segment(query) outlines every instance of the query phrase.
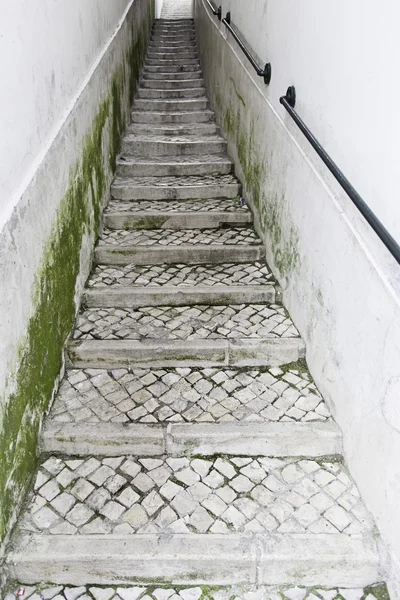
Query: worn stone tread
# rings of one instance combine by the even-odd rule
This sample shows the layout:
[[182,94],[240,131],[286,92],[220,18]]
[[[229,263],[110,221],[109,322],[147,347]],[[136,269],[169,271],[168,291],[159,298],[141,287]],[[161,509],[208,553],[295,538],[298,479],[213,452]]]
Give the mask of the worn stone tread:
[[137,200],[133,202],[125,201],[111,200],[106,209],[105,214],[112,213],[140,213],[145,212],[158,213],[185,213],[192,212],[196,213],[200,212],[215,213],[227,212],[241,214],[250,214],[249,208],[237,199],[222,199],[210,198],[198,202],[182,200],[167,202],[154,200],[146,201]]
[[141,230],[137,231],[104,229],[98,243],[98,248],[105,246],[114,246],[118,247],[131,246],[156,246],[211,245],[238,246],[261,245],[261,241],[257,236],[254,230],[249,227],[228,227],[221,229],[218,228],[205,230],[194,229],[182,230],[178,231],[165,229]]

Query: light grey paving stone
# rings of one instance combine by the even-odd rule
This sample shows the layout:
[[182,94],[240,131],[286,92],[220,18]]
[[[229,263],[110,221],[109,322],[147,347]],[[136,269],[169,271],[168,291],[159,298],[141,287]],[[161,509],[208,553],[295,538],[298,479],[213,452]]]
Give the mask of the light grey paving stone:
[[[75,526],[72,535],[92,533],[119,533],[117,527],[128,523],[134,532],[145,533],[149,525],[154,533],[165,534],[173,532],[171,528],[182,518],[188,533],[208,533],[218,517],[229,526],[227,535],[233,532],[246,533],[249,524],[255,520],[260,524],[263,531],[279,533],[312,533],[318,537],[319,532],[314,532],[313,524],[322,518],[330,523],[332,534],[351,535],[350,525],[356,524],[360,533],[368,534],[374,530],[373,522],[360,501],[355,485],[340,462],[311,460],[305,461],[300,458],[252,458],[242,461],[239,457],[207,458],[207,469],[198,469],[198,458],[173,461],[169,459],[147,460],[124,456],[114,469],[101,458],[102,465],[86,480],[95,489],[109,491],[108,500],[101,508],[92,508],[85,499],[77,503],[68,511],[60,510],[57,498],[49,500],[38,491],[31,494],[30,502],[19,529],[53,535],[55,527],[67,522]],[[347,483],[341,495],[351,495],[355,503],[346,510],[339,503],[341,499],[332,497],[330,483],[326,483],[320,475],[335,470],[334,481],[339,481],[345,476]],[[334,503],[330,508],[319,507],[311,499],[321,492],[331,497]],[[76,495],[76,484],[71,481],[59,494]],[[232,501],[228,504],[216,493],[222,488],[231,492]],[[39,512],[32,512],[39,496],[47,502]],[[168,507],[170,513],[169,520],[157,518]],[[110,485],[119,476],[122,485],[114,488]],[[37,518],[41,511],[48,513],[51,518]],[[97,524],[95,529],[88,529],[88,521]],[[315,464],[315,470],[310,472],[309,463]],[[43,465],[39,470],[50,475]],[[53,475],[49,481],[56,481]],[[84,464],[93,459],[87,458]]]
[[[227,146],[227,142],[222,138],[216,135],[214,136],[164,136],[138,135],[128,134],[123,138],[122,145],[122,152],[128,156],[185,156],[207,154],[216,154],[226,152]],[[160,111],[167,110],[201,110],[206,108],[208,101],[203,99],[159,100],[139,100],[135,100],[134,109],[140,109]]]
[[180,213],[164,212],[161,210],[157,212],[129,212],[123,210],[119,212],[110,212],[105,214],[104,221],[105,226],[110,229],[152,229],[156,228],[181,230],[182,229],[212,229],[223,226],[242,226],[249,225],[254,220],[250,212],[210,212],[200,211],[196,212],[192,211]]
[[184,200],[172,201],[167,202],[154,200],[147,201],[143,200],[132,202],[111,200],[108,205],[105,214],[124,213],[173,213],[192,213],[196,216],[200,213],[232,213],[236,218],[240,215],[252,215],[247,206],[242,204],[237,198],[231,199],[217,199],[213,198],[196,202],[192,200],[188,201]]
[[225,246],[230,245],[240,246],[255,245],[260,245],[261,241],[255,233],[250,227],[244,228],[233,228],[216,229],[203,231],[198,229],[176,231],[172,230],[155,229],[143,231],[116,230],[105,229],[102,233],[99,243],[99,247],[107,245],[119,246],[120,247],[137,245],[144,246],[180,246],[189,244],[192,245],[207,245],[220,244]]
[[155,339],[159,340],[226,339],[244,339],[297,338],[299,335],[283,306],[275,304],[241,304],[239,305],[222,305],[162,306],[152,306],[135,309],[90,308],[81,312],[77,319],[73,336],[75,340],[132,340]]

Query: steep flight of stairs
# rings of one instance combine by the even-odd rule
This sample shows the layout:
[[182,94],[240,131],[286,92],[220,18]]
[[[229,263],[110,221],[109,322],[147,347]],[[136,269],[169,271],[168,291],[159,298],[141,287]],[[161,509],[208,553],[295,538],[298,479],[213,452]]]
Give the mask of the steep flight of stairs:
[[37,477],[8,556],[8,577],[26,586],[23,598],[51,600],[137,600],[186,600],[243,598],[250,600],[268,598],[333,600],[339,595],[346,600],[382,597],[382,575],[376,530],[341,457],[341,435],[306,368],[304,344],[281,302],[280,291],[264,260],[264,249],[252,226],[252,215],[241,198],[241,187],[207,99],[198,57],[192,20],[155,21],[147,58],[122,150],[82,307],[67,348],[68,368],[42,435],[42,458]]

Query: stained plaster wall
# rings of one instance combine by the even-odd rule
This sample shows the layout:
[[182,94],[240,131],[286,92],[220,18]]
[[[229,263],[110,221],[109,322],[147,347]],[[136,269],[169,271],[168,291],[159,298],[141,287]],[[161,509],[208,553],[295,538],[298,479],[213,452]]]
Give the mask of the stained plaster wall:
[[261,65],[272,61],[272,81],[269,87],[257,76],[226,28],[213,17],[203,0],[196,0],[196,23],[201,60],[209,95],[245,188],[245,196],[254,211],[258,230],[266,243],[268,261],[283,289],[284,301],[307,344],[307,358],[310,369],[343,431],[346,460],[375,519],[391,557],[389,582],[392,598],[400,598],[400,464],[400,270],[309,146],[278,101],[289,85],[296,85],[298,97],[297,110],[394,235],[400,238],[400,205],[398,201],[398,158],[400,154],[400,113],[388,109],[387,100],[399,84],[392,79],[400,42],[395,30],[400,8],[394,3],[384,8],[369,2],[341,2],[330,5],[313,0],[300,3],[289,0],[257,0],[246,4],[238,0],[222,0],[223,14],[230,10],[232,19]]
[[89,272],[91,255],[101,220],[101,211],[107,199],[121,134],[124,129],[146,47],[154,10],[154,0],[40,0],[16,0],[3,4],[0,28],[0,64],[2,132],[0,139],[0,518],[0,558],[35,466],[38,434],[62,368],[62,348],[73,324],[83,286]]

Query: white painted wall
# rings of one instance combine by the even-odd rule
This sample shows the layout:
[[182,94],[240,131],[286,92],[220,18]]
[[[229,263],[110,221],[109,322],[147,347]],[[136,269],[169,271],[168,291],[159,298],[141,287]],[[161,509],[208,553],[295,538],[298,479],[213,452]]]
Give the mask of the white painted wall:
[[[90,269],[91,256],[96,235],[94,214],[108,200],[112,169],[110,158],[113,152],[113,115],[121,114],[125,119],[129,114],[130,96],[136,75],[134,59],[145,51],[152,15],[153,0],[14,0],[10,2],[0,0],[0,115],[0,445],[3,449],[0,459],[0,498],[4,497],[4,489],[11,499],[7,503],[14,513],[0,512],[0,558],[4,547],[2,535],[7,534],[29,477],[29,466],[34,467],[34,448],[30,447],[24,457],[25,440],[34,441],[50,397],[45,397],[32,386],[21,395],[20,359],[33,354],[34,340],[27,338],[28,325],[36,318],[39,323],[44,319],[38,311],[43,283],[52,260],[63,244],[62,233],[70,214],[79,214],[76,199],[80,195],[73,191],[67,196],[67,190],[75,190],[83,165],[90,162],[84,150],[103,115],[100,139],[96,138],[97,150],[105,185],[95,207],[92,192],[99,187],[95,177],[79,197],[83,226],[77,221],[74,239],[74,259],[78,256],[80,269],[75,282],[75,294],[68,292],[68,299],[78,310],[82,289]],[[46,359],[37,377],[37,390],[45,378],[42,374],[51,368]],[[56,340],[57,358],[49,363],[56,364],[61,356],[63,341]],[[46,291],[49,304],[57,312],[57,298]],[[4,429],[10,421],[18,433]],[[118,99],[112,96],[113,89],[118,89]],[[91,160],[91,174],[95,170]]]
[[156,0],[156,18],[160,18],[164,0]]
[[[212,17],[203,0],[196,0],[196,23],[205,78],[217,117],[229,141],[229,151],[235,160],[237,172],[245,182],[249,164],[259,164],[260,201],[257,207],[257,191],[248,176],[244,194],[255,210],[258,228],[265,241],[269,262],[284,290],[284,301],[307,344],[307,363],[343,431],[346,459],[392,556],[391,597],[400,599],[400,268],[391,258],[294,125],[278,101],[289,85],[295,85],[298,99],[296,109],[340,167],[390,231],[400,242],[399,164],[400,150],[400,114],[396,107],[400,83],[396,75],[400,44],[396,29],[400,16],[400,5],[393,2],[378,6],[373,0],[329,3],[316,0],[255,0],[251,3],[240,0],[222,0],[223,12],[231,11],[231,18],[258,56],[261,64],[272,62],[272,82],[268,88],[256,74],[224,26]],[[238,152],[238,140],[246,141],[246,165]],[[230,131],[227,113],[235,118]],[[292,262],[282,267],[286,255]]]

